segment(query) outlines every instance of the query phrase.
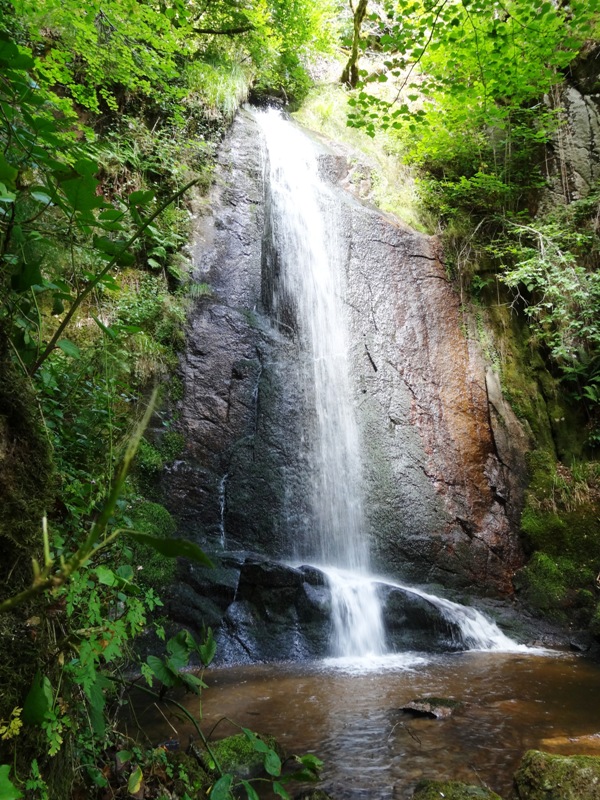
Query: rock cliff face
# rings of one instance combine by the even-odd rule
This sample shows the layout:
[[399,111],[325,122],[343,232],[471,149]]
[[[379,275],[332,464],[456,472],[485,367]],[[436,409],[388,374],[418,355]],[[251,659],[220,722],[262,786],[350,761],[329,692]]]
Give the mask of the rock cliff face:
[[600,178],[600,45],[589,45],[570,67],[564,83],[555,89],[547,99],[548,104],[555,109],[561,109],[561,117],[564,124],[555,135],[549,155],[549,170],[553,180],[554,192],[560,195],[563,203],[586,197],[595,186]]
[[[510,594],[512,573],[522,562],[516,531],[524,481],[524,442],[516,419],[503,401],[496,378],[482,360],[471,321],[464,316],[458,296],[447,279],[435,239],[413,231],[363,203],[341,187],[348,172],[347,159],[323,146],[321,169],[337,188],[344,241],[347,319],[351,335],[353,380],[364,451],[368,528],[375,570],[406,581],[437,582],[494,594]],[[270,293],[277,270],[277,255],[265,236],[265,189],[259,136],[251,115],[241,112],[223,146],[208,213],[198,220],[194,253],[198,281],[211,285],[211,293],[197,302],[190,318],[187,348],[181,368],[185,387],[179,422],[188,449],[165,478],[166,494],[183,532],[213,549],[247,549],[285,560],[293,551],[293,544],[309,523],[303,486],[308,465],[304,435],[302,388],[296,384],[294,325],[274,327],[269,316]]]

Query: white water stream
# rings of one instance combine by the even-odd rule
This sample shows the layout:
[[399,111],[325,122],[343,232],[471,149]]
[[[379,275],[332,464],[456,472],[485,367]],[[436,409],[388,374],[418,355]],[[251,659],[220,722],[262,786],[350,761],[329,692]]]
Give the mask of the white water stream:
[[[379,658],[387,652],[378,586],[382,581],[370,575],[369,552],[363,508],[361,450],[353,403],[344,308],[344,279],[340,265],[344,263],[339,233],[340,219],[336,200],[329,186],[320,178],[316,146],[304,133],[274,110],[256,114],[265,141],[267,178],[270,194],[270,227],[279,267],[273,308],[281,325],[289,327],[290,307],[303,358],[305,388],[315,424],[306,423],[311,450],[311,493],[312,523],[306,541],[298,544],[296,557],[310,561],[327,574],[332,594],[333,652],[336,657]],[[457,624],[469,649],[514,651],[521,648],[479,612],[407,587],[402,587],[432,602],[450,622]]]

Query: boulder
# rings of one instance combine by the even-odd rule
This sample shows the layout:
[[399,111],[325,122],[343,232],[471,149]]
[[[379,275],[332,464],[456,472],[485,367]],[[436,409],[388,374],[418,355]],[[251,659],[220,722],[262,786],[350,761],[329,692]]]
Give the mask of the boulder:
[[568,756],[552,755],[541,751],[531,750],[525,754],[515,775],[515,783],[516,795],[519,800],[600,800],[600,756]]
[[458,625],[449,621],[444,615],[439,607],[427,599],[404,588],[381,584],[379,588],[379,593],[383,607],[383,619],[389,643],[397,650],[405,650],[409,649],[427,651],[452,650],[465,650]]
[[413,796],[413,800],[440,800],[441,797],[447,800],[502,800],[499,795],[484,787],[452,781],[421,780],[416,787]]
[[462,702],[446,698],[426,697],[410,701],[410,702],[400,707],[401,711],[417,716],[439,719],[444,719],[453,715],[457,709],[461,708]]

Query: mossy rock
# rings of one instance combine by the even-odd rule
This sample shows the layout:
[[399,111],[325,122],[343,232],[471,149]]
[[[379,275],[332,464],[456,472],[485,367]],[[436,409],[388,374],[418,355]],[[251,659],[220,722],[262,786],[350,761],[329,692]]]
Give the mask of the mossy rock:
[[521,800],[600,800],[600,756],[566,756],[554,755],[530,749],[524,756],[515,776],[516,796]]
[[558,620],[564,617],[567,610],[577,609],[581,618],[587,622],[593,612],[595,601],[594,593],[586,587],[593,586],[595,572],[566,557],[553,557],[544,553],[539,552],[534,554],[527,566],[520,570],[515,577],[515,586],[527,602]]
[[[224,773],[231,773],[242,779],[252,779],[265,773],[264,764],[267,753],[258,751],[245,734],[241,733],[210,743],[210,747]],[[196,747],[194,751],[202,767],[210,773],[214,773],[216,769],[215,762],[205,750]],[[284,756],[283,750],[272,736],[257,735],[259,740],[265,744],[270,750],[275,752],[281,760]]]
[[445,800],[502,800],[500,796],[488,789],[479,786],[453,781],[422,780],[416,785],[412,800],[440,800],[440,798],[445,798]]

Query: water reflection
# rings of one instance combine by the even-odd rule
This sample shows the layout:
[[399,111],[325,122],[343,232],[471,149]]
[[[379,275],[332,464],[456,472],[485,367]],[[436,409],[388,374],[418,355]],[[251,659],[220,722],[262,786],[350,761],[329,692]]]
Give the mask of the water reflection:
[[[512,775],[524,751],[534,746],[562,754],[600,752],[600,666],[573,655],[539,655],[468,652],[449,655],[404,654],[360,666],[334,660],[308,665],[266,665],[209,671],[204,676],[210,687],[203,696],[203,725],[207,731],[224,716],[242,725],[275,735],[289,752],[314,752],[325,760],[324,786],[337,800],[385,800],[410,798],[415,784],[420,778],[453,779],[485,784],[506,798],[511,793]],[[411,718],[398,708],[418,696],[433,696],[457,699],[464,704],[451,718],[440,720]],[[155,711],[151,721],[147,715],[143,724],[154,742],[174,735]],[[184,745],[191,731],[178,720],[170,720]],[[220,722],[214,735],[219,738],[235,731],[229,722]]]

